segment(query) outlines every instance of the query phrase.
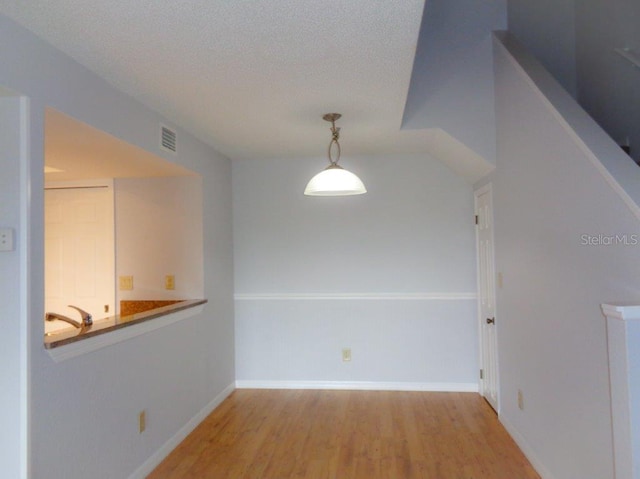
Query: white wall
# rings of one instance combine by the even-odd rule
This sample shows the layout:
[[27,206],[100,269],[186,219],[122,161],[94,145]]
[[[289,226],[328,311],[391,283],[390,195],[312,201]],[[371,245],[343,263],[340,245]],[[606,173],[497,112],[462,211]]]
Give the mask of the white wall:
[[[142,178],[117,178],[115,182],[116,276],[134,276],[134,289],[130,291],[117,291],[118,300],[116,308],[119,312],[119,300],[142,299],[193,299],[203,297],[202,198],[202,179],[198,176]],[[175,275],[175,290],[165,290],[165,275]]]
[[[609,162],[621,153],[618,148],[578,107],[568,108],[570,97],[542,68],[507,38],[505,42],[511,54],[499,42],[495,43],[497,144],[497,167],[493,175],[495,214],[496,271],[503,273],[504,286],[497,291],[498,328],[500,367],[501,417],[545,479],[599,479],[613,477],[611,419],[605,321],[600,308],[602,302],[640,300],[640,248],[631,245],[583,246],[583,235],[634,235],[640,232],[637,206],[626,202],[614,189],[617,185],[594,154],[595,150]],[[524,393],[524,410],[518,410],[517,389]],[[630,180],[639,181],[638,172],[633,169]]]
[[[31,371],[31,478],[128,478],[195,416],[234,381],[233,279],[231,213],[231,168],[228,160],[179,129],[178,156],[170,157],[158,147],[158,123],[167,121],[111,87],[105,82],[6,18],[0,17],[0,77],[0,84],[30,96],[31,131],[30,208],[18,203],[14,195],[7,205],[7,216],[24,220],[33,232],[28,251],[31,288],[22,288],[32,309],[29,341]],[[203,314],[71,360],[56,364],[43,347],[43,176],[44,112],[47,105],[119,138],[176,162],[200,174],[203,178],[204,232],[204,294],[210,300]],[[141,435],[137,432],[137,414],[143,408],[147,410],[147,431]],[[14,167],[2,180],[15,185],[19,180]],[[20,413],[9,408],[3,412],[9,415]]]
[[[237,379],[254,384],[267,381],[401,382],[424,386],[446,383],[452,388],[477,384],[477,339],[475,305],[475,249],[472,188],[442,164],[425,156],[343,158],[343,164],[361,177],[370,192],[362,196],[323,198],[302,196],[305,183],[326,164],[326,159],[233,161]],[[352,348],[352,363],[341,362],[341,348]],[[451,293],[456,299],[430,299],[436,292],[440,296]],[[418,300],[406,297],[417,293]]]
[[440,128],[491,163],[495,163],[495,127],[493,105],[493,80],[491,38],[491,31],[506,28],[506,0],[430,0],[425,3],[424,13],[404,115],[402,129]]
[[24,397],[23,383],[25,375],[21,368],[26,346],[22,332],[25,328],[20,300],[20,286],[24,278],[24,273],[21,269],[20,255],[23,251],[24,231],[21,231],[20,204],[21,165],[22,158],[21,145],[23,132],[21,132],[21,101],[18,97],[0,96],[0,163],[2,170],[0,177],[0,227],[12,229],[16,248],[12,251],[0,251],[0,319],[2,326],[3,345],[0,349],[0,361],[3,365],[3,371],[0,378],[0,422],[2,429],[0,436],[0,468],[7,477],[26,478],[26,473],[21,462],[26,444],[24,425]]

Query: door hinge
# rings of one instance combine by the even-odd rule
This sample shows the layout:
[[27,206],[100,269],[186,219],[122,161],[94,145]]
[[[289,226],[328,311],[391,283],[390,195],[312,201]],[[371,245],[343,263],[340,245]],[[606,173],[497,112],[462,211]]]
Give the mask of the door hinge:
[[484,374],[483,369],[480,369],[480,379],[483,379]]
[[477,215],[475,215],[475,224],[478,225],[479,223],[479,216]]

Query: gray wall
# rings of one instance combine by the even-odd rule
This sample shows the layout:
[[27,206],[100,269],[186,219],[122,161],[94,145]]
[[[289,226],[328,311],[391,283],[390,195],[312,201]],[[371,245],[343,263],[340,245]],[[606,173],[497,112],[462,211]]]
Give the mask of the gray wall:
[[640,122],[640,69],[616,53],[613,49],[629,47],[633,50],[637,58],[640,58],[640,2],[628,0],[589,0],[576,2],[576,61],[577,69],[578,101],[612,137],[620,145],[631,144],[631,155],[636,161],[640,160],[640,133],[638,126]]
[[556,1],[546,0],[532,2],[525,0],[508,0],[508,28],[545,66],[563,86],[607,132],[620,145],[630,145],[632,149],[631,155],[636,161],[640,160],[640,133],[637,126],[640,121],[640,70],[614,52],[616,48],[630,48],[640,58],[640,30],[637,25],[640,20],[640,2],[627,0],[560,0]]
[[[640,210],[625,194],[593,151],[608,159],[622,154],[617,146],[578,108],[565,107],[571,99],[540,66],[508,40],[509,51],[498,41],[495,48],[496,89],[497,168],[493,174],[495,219],[496,271],[503,274],[504,286],[497,290],[498,327],[500,371],[501,418],[544,478],[565,479],[599,479],[613,476],[611,420],[606,329],[600,303],[614,301],[637,301],[640,297],[640,249],[631,243],[632,235],[640,234]],[[630,244],[587,246],[583,235],[627,235]],[[517,407],[517,392],[520,388],[524,395],[524,411]],[[634,169],[631,175],[638,182],[638,172]]]
[[528,0],[508,0],[508,28],[527,48],[532,54],[538,58],[567,91],[575,97],[577,89],[576,76],[576,54],[575,0],[538,0],[533,2]]
[[495,163],[495,127],[493,107],[493,81],[491,39],[491,31],[506,28],[506,0],[428,0],[425,5],[412,76],[404,113],[402,129],[440,128],[491,163]]
[[[31,165],[27,175],[31,185],[28,206],[14,199],[7,203],[7,216],[13,224],[18,217],[31,227],[32,239],[28,245],[30,288],[23,291],[32,309],[29,319],[31,445],[32,478],[128,478],[185,425],[234,382],[233,280],[231,212],[231,166],[228,160],[179,129],[179,154],[174,157],[165,155],[158,147],[158,125],[162,118],[112,88],[108,84],[8,19],[0,17],[0,77],[0,84],[27,95],[31,101]],[[203,177],[204,231],[204,271],[205,295],[209,301],[203,314],[65,362],[55,363],[43,347],[43,176],[44,112],[48,105],[119,138],[194,170]],[[137,432],[137,415],[141,409],[147,409],[147,431],[141,435]],[[20,180],[14,166],[3,179],[13,184]],[[12,409],[4,409],[3,414],[19,414]],[[11,471],[18,459],[9,458]]]
[[[305,197],[302,193],[307,181],[326,164],[326,159],[233,161],[237,380],[255,383],[324,381],[334,383],[369,382],[385,388],[385,383],[405,383],[406,387],[424,388],[439,387],[456,389],[477,387],[477,340],[475,252],[472,187],[437,160],[421,156],[398,155],[391,157],[343,158],[343,166],[359,174],[368,189],[367,195],[351,197]],[[341,348],[352,348],[352,362],[341,362]],[[450,295],[451,299],[433,299],[434,295]]]

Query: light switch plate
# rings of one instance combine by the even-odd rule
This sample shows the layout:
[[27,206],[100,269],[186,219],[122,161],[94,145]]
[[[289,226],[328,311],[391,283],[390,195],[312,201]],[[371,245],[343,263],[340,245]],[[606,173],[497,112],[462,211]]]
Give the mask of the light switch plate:
[[0,251],[14,251],[14,232],[13,228],[0,228]]

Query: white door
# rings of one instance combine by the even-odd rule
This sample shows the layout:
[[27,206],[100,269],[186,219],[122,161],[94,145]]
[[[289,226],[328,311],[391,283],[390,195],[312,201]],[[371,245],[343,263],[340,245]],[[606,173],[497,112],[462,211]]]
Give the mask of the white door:
[[[113,315],[115,296],[114,255],[114,222],[113,189],[109,186],[96,186],[92,187],[48,187],[45,192],[45,312],[53,312],[65,315],[79,321],[81,316],[67,305],[74,305],[92,314],[94,320]],[[59,321],[45,323],[45,332],[70,327],[67,323]]]
[[495,280],[493,226],[492,195],[491,184],[475,191],[475,201],[477,220],[477,246],[480,328],[480,350],[481,374],[480,389],[481,393],[493,408],[497,411],[499,410],[498,388],[498,366],[496,312],[495,301]]

